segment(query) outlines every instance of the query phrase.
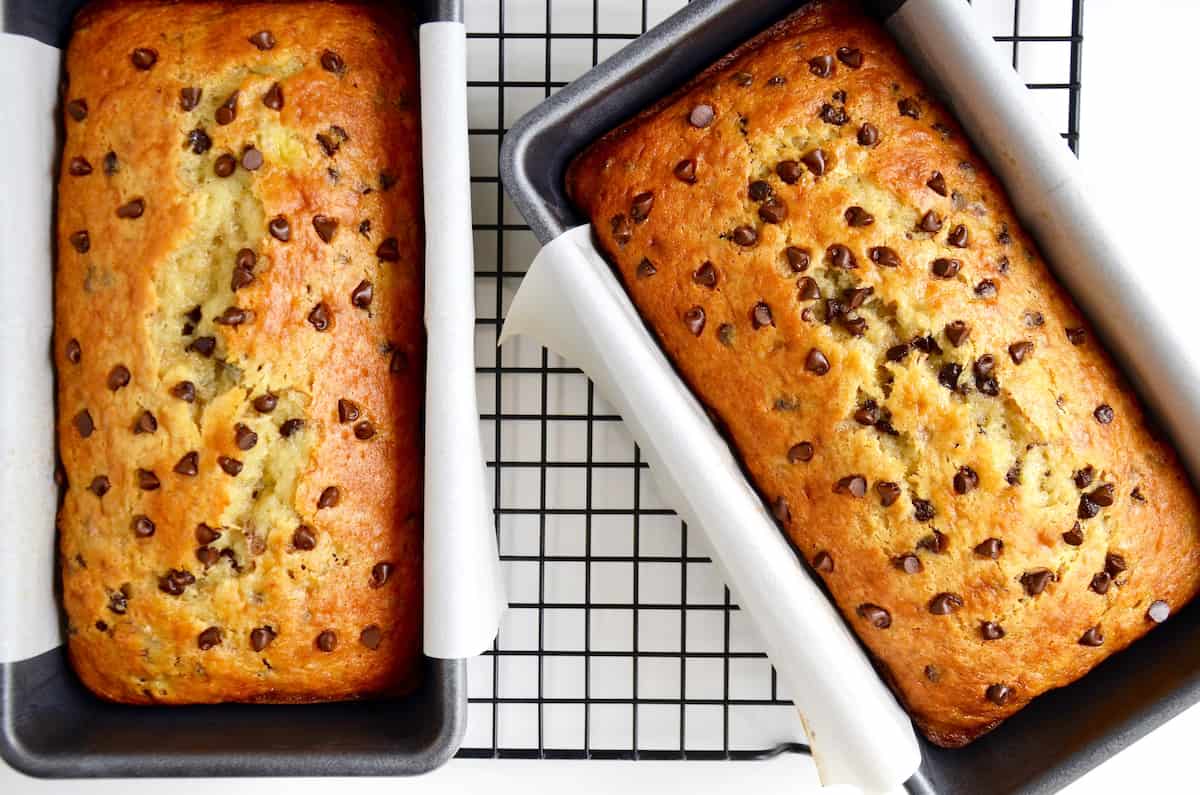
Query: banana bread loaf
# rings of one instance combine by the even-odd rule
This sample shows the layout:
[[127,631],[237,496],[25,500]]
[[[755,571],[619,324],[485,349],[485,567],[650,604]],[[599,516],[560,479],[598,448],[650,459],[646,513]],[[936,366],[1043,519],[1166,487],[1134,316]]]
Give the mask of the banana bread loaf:
[[419,662],[423,359],[421,190],[416,59],[409,20],[366,4],[311,2],[131,2],[93,4],[79,15],[66,59],[65,144],[58,194],[55,358],[58,371],[58,428],[65,491],[59,518],[62,578],[71,660],[85,684],[104,698],[133,703],[299,702],[401,692],[415,684]]
[[943,747],[966,745],[1046,690],[1068,684],[1164,620],[1194,595],[1200,582],[1197,500],[1171,448],[1155,435],[1137,400],[1019,224],[1001,188],[948,112],[928,95],[888,35],[848,0],[811,3],[583,152],[568,170],[568,193],[591,219],[596,240],[682,376],[720,420],[765,501],[820,577],[925,735]]

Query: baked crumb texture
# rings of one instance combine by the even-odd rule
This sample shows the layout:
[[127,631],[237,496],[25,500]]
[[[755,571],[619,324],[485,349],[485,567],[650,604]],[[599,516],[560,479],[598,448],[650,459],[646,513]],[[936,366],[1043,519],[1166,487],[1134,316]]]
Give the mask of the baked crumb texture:
[[415,54],[408,20],[356,4],[186,2],[172,5],[134,0],[93,5],[80,14],[68,53],[63,105],[66,140],[59,186],[55,357],[64,497],[59,517],[61,565],[71,658],[84,682],[102,697],[124,702],[305,701],[339,699],[412,688],[419,660],[423,356],[418,96]]
[[815,2],[732,54],[672,96],[597,142],[572,164],[567,184],[643,316],[692,388],[718,416],[766,503],[824,582],[925,735],[942,746],[965,745],[1047,690],[1067,684],[1162,621],[1195,595],[1200,576],[1196,499],[1169,444],[1155,436],[1134,395],[1019,225],[1001,188],[945,108],[933,101],[889,38],[851,2]]

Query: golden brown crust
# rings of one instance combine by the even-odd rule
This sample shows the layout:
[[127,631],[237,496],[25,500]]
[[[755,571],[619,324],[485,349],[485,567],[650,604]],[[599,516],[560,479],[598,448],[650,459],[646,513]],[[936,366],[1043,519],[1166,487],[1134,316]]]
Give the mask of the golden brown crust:
[[1197,501],[1170,446],[1153,437],[1138,401],[1017,222],[1003,191],[947,111],[930,98],[892,41],[850,1],[812,3],[579,155],[568,171],[568,192],[590,217],[600,247],[616,267],[640,312],[686,380],[722,421],[759,491],[819,574],[926,736],[944,747],[965,745],[1047,690],[1070,683],[1153,627],[1147,610],[1158,599],[1177,611],[1200,587]]
[[[368,4],[311,2],[130,2],[95,4],[80,15],[67,55],[66,140],[59,189],[55,359],[59,376],[59,440],[68,485],[58,521],[71,660],[86,685],[104,698],[129,703],[300,702],[403,692],[415,685],[420,654],[420,554],[423,378],[421,189],[416,58],[409,19]],[[217,110],[236,91],[236,116],[221,125]],[[339,418],[339,400],[354,401],[359,416],[351,422]],[[280,215],[288,221],[286,242],[267,231]],[[84,437],[76,418],[85,409],[95,430]],[[222,155],[234,157],[233,174],[220,176]],[[180,94],[186,87],[202,90],[195,104]],[[391,565],[385,583],[374,572],[381,562]],[[140,198],[143,212],[117,212]],[[196,475],[186,474],[194,450]]]

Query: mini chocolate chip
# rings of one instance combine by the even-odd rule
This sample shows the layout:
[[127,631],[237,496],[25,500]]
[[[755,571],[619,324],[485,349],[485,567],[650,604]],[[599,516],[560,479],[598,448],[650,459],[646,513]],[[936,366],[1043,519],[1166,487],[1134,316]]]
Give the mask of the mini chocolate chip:
[[1091,501],[1102,507],[1109,507],[1113,505],[1115,500],[1115,487],[1111,484],[1103,484],[1094,490],[1088,495]]
[[657,267],[647,258],[643,258],[636,268],[636,275],[639,280],[649,278],[657,273]]
[[844,316],[840,321],[842,325],[848,333],[855,337],[860,337],[864,335],[868,327],[868,323],[866,319],[858,316]]
[[1101,571],[1094,575],[1089,585],[1089,589],[1098,594],[1104,595],[1108,591],[1113,579],[1111,575],[1105,571]]
[[920,106],[915,99],[907,97],[902,99],[898,102],[898,109],[901,116],[907,116],[915,119],[919,119],[921,114]]
[[942,228],[943,222],[942,218],[933,210],[928,210],[921,218],[918,223],[917,228],[921,231],[933,233],[938,231]]
[[387,262],[396,262],[400,260],[399,249],[397,238],[389,237],[382,241],[376,251],[376,256],[379,260]]
[[783,85],[787,82],[786,78],[782,75],[777,74],[768,79],[767,85],[772,86],[778,86]]
[[860,49],[847,47],[843,46],[838,48],[836,52],[837,59],[851,68],[856,69],[862,66],[863,60],[863,55]]
[[983,621],[980,625],[980,634],[983,640],[988,641],[1001,639],[1006,635],[1005,631],[1001,625],[995,622]]
[[885,609],[877,605],[869,603],[865,603],[858,606],[856,611],[858,616],[866,620],[873,626],[878,629],[887,629],[891,624],[892,620],[889,612]]
[[953,613],[964,606],[963,598],[955,593],[943,592],[934,596],[928,604],[928,611],[934,615],[948,615]]
[[998,706],[1003,706],[1009,703],[1013,696],[1013,692],[1012,688],[1004,684],[992,684],[985,690],[985,695],[988,700]]
[[340,55],[333,51],[325,49],[320,57],[320,61],[322,68],[329,72],[341,75],[345,70],[345,64]]
[[150,411],[143,411],[139,416],[134,426],[134,434],[151,433],[157,432],[158,424],[156,418]]
[[1077,512],[1078,518],[1084,520],[1093,518],[1100,513],[1100,506],[1094,502],[1088,494],[1081,496]]
[[277,407],[278,399],[275,394],[268,391],[254,398],[251,404],[257,412],[266,414],[271,412]]
[[827,248],[825,260],[828,266],[841,269],[853,269],[857,268],[857,262],[852,252],[845,246],[841,244],[833,244]]
[[203,651],[208,650],[222,643],[222,633],[220,627],[212,626],[204,630],[198,635],[197,642],[199,648]]
[[68,361],[73,364],[80,364],[82,354],[80,344],[77,339],[71,338],[67,343],[65,347],[65,356]]
[[1084,537],[1080,523],[1076,521],[1071,529],[1063,533],[1062,537],[1065,543],[1072,546],[1081,546],[1084,540]]
[[357,404],[353,401],[344,398],[338,400],[337,406],[339,423],[345,423],[354,422],[360,418],[360,410]]
[[966,248],[969,244],[969,233],[967,227],[963,224],[958,224],[948,233],[947,240],[948,245],[960,248]]
[[82,122],[87,118],[88,112],[88,106],[85,99],[73,99],[66,103],[65,108],[69,116],[77,122]]
[[931,269],[934,275],[940,278],[946,279],[950,279],[956,276],[961,268],[961,261],[951,258],[938,258],[933,261]]
[[878,496],[883,507],[889,507],[895,503],[901,495],[901,490],[898,484],[888,481],[883,481],[875,483],[875,489]]
[[743,225],[737,227],[733,230],[732,237],[733,241],[738,245],[744,247],[750,247],[756,245],[759,236],[753,227]]
[[953,484],[954,490],[957,494],[962,495],[966,494],[974,489],[978,486],[979,480],[978,474],[974,470],[968,466],[963,466],[958,469],[953,479]]
[[812,559],[811,564],[814,570],[824,573],[829,573],[834,571],[834,561],[831,555],[826,551],[823,550],[816,553]]
[[846,313],[846,306],[838,299],[831,298],[826,300],[825,305],[826,309],[825,314],[825,320],[827,324],[831,324]]
[[940,171],[934,171],[929,179],[925,184],[936,193],[944,197],[948,195],[947,186],[944,177]]
[[385,562],[377,562],[372,568],[368,584],[372,588],[379,588],[386,584],[390,577],[394,569],[393,563]]
[[910,344],[915,348],[926,354],[935,354],[940,355],[943,351],[932,335],[914,337]]
[[759,208],[758,215],[764,222],[772,224],[779,224],[787,218],[788,210],[786,203],[777,197],[772,197],[763,203]]
[[969,335],[970,331],[969,325],[960,320],[950,322],[946,325],[944,330],[948,340],[955,347],[959,347],[966,339]]
[[264,626],[253,629],[250,633],[249,638],[252,649],[256,652],[262,652],[274,640],[277,635],[275,631],[269,626]]
[[262,167],[264,163],[264,158],[260,150],[252,146],[248,146],[243,152],[241,159],[241,164],[247,171],[255,171]]
[[873,224],[875,220],[874,216],[859,206],[851,206],[845,211],[844,216],[848,225],[852,227],[865,227]]
[[211,149],[212,141],[204,129],[198,127],[188,132],[185,144],[185,148],[191,148],[192,152],[196,154],[203,154]]
[[108,478],[102,474],[94,477],[88,488],[96,497],[102,497],[111,489],[111,484]]
[[796,273],[800,273],[807,270],[811,261],[811,256],[809,250],[793,246],[790,246],[785,249],[785,255],[792,271]]
[[977,556],[994,560],[998,559],[1001,555],[1003,551],[1004,545],[1002,540],[997,538],[988,538],[974,547],[973,551]]
[[236,158],[232,155],[228,153],[223,153],[214,161],[214,173],[221,178],[226,178],[230,176],[235,172],[237,164]]
[[1081,327],[1075,328],[1066,328],[1065,331],[1067,339],[1071,344],[1076,346],[1084,344],[1086,341],[1086,333],[1085,329]]
[[860,145],[869,147],[877,144],[881,138],[877,128],[873,125],[869,123],[863,123],[860,127],[857,133],[857,141]]
[[831,367],[830,363],[825,354],[816,348],[811,348],[807,355],[805,362],[805,370],[818,376],[824,376],[830,371]]
[[73,176],[85,176],[91,174],[93,169],[90,163],[84,157],[73,157],[69,164],[68,171]]
[[316,331],[323,332],[329,329],[332,323],[332,317],[331,312],[327,304],[322,301],[313,308],[308,315],[308,321]]
[[867,488],[867,482],[864,476],[857,474],[853,474],[840,478],[835,484],[833,489],[834,493],[842,494],[846,494],[859,499],[865,495]]
[[258,439],[258,435],[246,425],[242,423],[237,423],[234,428],[235,438],[235,443],[239,450],[246,451],[252,449],[257,443]]
[[141,490],[150,491],[159,489],[161,484],[158,478],[154,472],[146,469],[138,468],[135,473],[138,486]]
[[369,238],[371,229],[371,223],[369,219],[365,219],[360,222],[358,229],[359,233],[363,236]]
[[1105,570],[1108,574],[1114,578],[1121,573],[1127,570],[1127,564],[1123,556],[1111,552],[1106,555]]
[[833,125],[838,126],[844,125],[851,120],[844,107],[825,103],[822,107],[819,116],[823,122]]
[[280,433],[282,437],[287,438],[303,429],[304,425],[304,420],[297,418],[293,418],[284,421],[280,427]]
[[190,403],[195,401],[196,394],[195,385],[190,381],[184,381],[177,382],[171,389],[172,396]]
[[301,524],[294,532],[290,543],[297,549],[304,551],[310,551],[316,548],[317,542],[316,532],[310,526]]
[[636,223],[641,223],[648,219],[653,206],[654,198],[653,193],[648,191],[638,194],[633,198],[631,206],[630,215]]
[[180,106],[181,110],[188,112],[195,109],[198,105],[202,96],[202,89],[197,87],[185,87],[180,90]]
[[1028,328],[1034,328],[1044,326],[1044,316],[1040,311],[1028,310],[1023,315],[1023,319],[1024,325]]
[[250,313],[240,307],[232,306],[226,308],[221,314],[213,318],[214,324],[236,327],[246,322],[250,319]]
[[939,384],[952,391],[958,389],[958,380],[963,369],[961,364],[951,362],[945,364],[939,369],[937,377]]
[[131,53],[130,58],[133,66],[139,70],[145,71],[151,69],[156,63],[158,56],[157,51],[151,48],[136,48]]
[[984,354],[977,358],[973,365],[973,372],[977,389],[986,395],[995,396],[999,394],[999,385],[993,374],[995,360],[991,354]]
[[747,194],[752,201],[759,202],[765,201],[774,193],[770,183],[763,180],[756,180],[749,183]]
[[753,82],[753,75],[750,74],[743,71],[739,71],[732,76],[732,80],[740,87],[749,87]]
[[776,499],[772,505],[772,512],[774,517],[781,523],[788,523],[791,519],[790,508],[787,499],[781,496]]
[[934,518],[936,513],[934,507],[931,502],[923,499],[915,498],[912,500],[914,508],[914,518],[919,522],[927,522]]
[[704,328],[706,319],[704,309],[699,306],[693,306],[683,314],[683,321],[690,332],[694,335],[699,336],[702,332]]
[[[794,184],[800,180],[802,173],[801,165],[797,160],[788,160],[780,161],[775,168],[775,172],[785,184]],[[819,150],[816,150],[805,157],[808,157],[814,154],[819,154]],[[824,168],[823,157],[820,165],[823,174]]]
[[325,243],[330,243],[335,236],[338,226],[338,220],[322,214],[317,214],[312,219],[312,224],[319,238]]
[[160,590],[170,595],[177,596],[181,595],[184,591],[186,587],[195,583],[195,577],[189,572],[185,570],[173,569],[169,569],[165,575],[159,578],[158,586]]
[[1045,590],[1049,583],[1058,579],[1056,574],[1050,570],[1045,568],[1040,568],[1028,571],[1021,575],[1020,581],[1026,592],[1030,596],[1036,596],[1040,594]]
[[725,323],[719,326],[717,332],[717,337],[719,342],[727,347],[732,346],[735,335],[735,329],[733,325]]
[[231,123],[237,116],[238,91],[234,91],[216,110],[215,115],[215,119],[218,124],[223,126]]
[[278,111],[282,109],[284,105],[284,95],[280,84],[276,81],[262,97],[262,104],[272,110]]
[[858,407],[853,416],[856,422],[862,425],[868,426],[872,426],[880,419],[880,412],[879,407],[876,401],[872,399],[868,399]]
[[317,504],[318,509],[334,507],[340,502],[340,492],[337,486],[329,486],[322,491],[319,497]]
[[705,261],[698,269],[694,271],[692,277],[694,283],[712,289],[717,285],[718,279],[718,274],[715,268],[711,262]]
[[359,642],[365,647],[369,649],[374,650],[378,648],[382,639],[382,631],[377,625],[373,624],[364,628],[361,632],[359,638]]
[[373,297],[373,286],[371,282],[363,280],[355,287],[351,294],[351,301],[354,306],[361,309],[368,309],[372,303]]
[[1145,502],[1146,498],[1142,492],[1141,492],[1140,486],[1133,489],[1130,494],[1131,499],[1140,502]]
[[823,176],[826,172],[828,167],[827,157],[824,151],[820,149],[815,149],[808,152],[801,157],[801,161],[815,177]]
[[148,538],[154,535],[156,527],[154,522],[144,515],[137,515],[133,517],[131,525],[133,531],[136,537],[143,538]]
[[1102,424],[1110,424],[1114,418],[1114,410],[1109,404],[1102,404],[1097,407],[1093,413],[1096,421]]
[[125,365],[118,364],[112,368],[107,378],[107,385],[110,390],[116,391],[128,385],[131,380],[131,373]]
[[809,59],[808,64],[810,72],[815,75],[822,78],[827,78],[834,74],[835,70],[835,64],[833,56],[827,55],[821,55]]
[[692,184],[696,182],[696,162],[691,159],[685,159],[678,162],[673,170],[675,177],[679,180],[688,184]]
[[699,104],[692,109],[688,117],[688,121],[691,126],[698,128],[704,128],[710,125],[715,118],[715,112],[711,105],[703,104]]
[[354,435],[358,440],[365,441],[370,439],[376,434],[376,430],[370,421],[364,420],[354,425],[353,430]]
[[200,523],[196,526],[194,534],[197,542],[202,545],[207,545],[211,544],[222,537],[222,533],[216,530],[204,523]]
[[937,683],[940,679],[940,671],[935,665],[926,665],[924,669],[924,675],[930,682]]
[[78,253],[87,253],[90,249],[90,238],[89,233],[85,230],[81,230],[73,233],[69,236],[69,241]]
[[901,263],[899,256],[894,250],[888,247],[872,247],[868,252],[870,260],[881,267],[896,268],[900,267]]
[[268,230],[271,236],[282,242],[288,242],[290,238],[290,225],[287,218],[282,215],[278,215],[270,220],[268,226]]
[[1015,364],[1020,364],[1034,351],[1034,342],[1025,340],[1011,344],[1008,349],[1010,356]]
[[1170,614],[1170,608],[1167,602],[1162,600],[1156,600],[1150,604],[1146,614],[1146,618],[1155,623],[1160,624],[1166,621]]
[[910,575],[919,573],[923,571],[923,565],[917,555],[912,553],[906,553],[899,556],[893,560],[893,564],[899,569],[905,573]]
[[144,199],[139,197],[119,206],[116,213],[119,218],[126,219],[135,219],[139,218],[144,214],[145,206]]
[[908,343],[901,343],[888,348],[885,352],[885,357],[887,361],[893,362],[897,362],[901,361],[907,357],[910,347]]
[[947,536],[940,531],[935,529],[931,534],[924,537],[917,542],[916,547],[920,550],[925,550],[937,554],[943,554],[949,547],[949,541]]
[[316,648],[323,652],[328,653],[332,652],[336,649],[337,643],[337,638],[336,633],[332,630],[324,630],[316,637],[315,642]]
[[801,278],[797,281],[798,293],[798,300],[803,301],[820,299],[819,287],[814,278],[805,276]]
[[1104,638],[1100,626],[1096,625],[1088,629],[1080,638],[1078,642],[1081,645],[1091,647],[1098,647],[1103,644]]
[[811,461],[814,455],[814,447],[811,442],[805,441],[796,444],[789,448],[787,456],[790,463],[805,462]]
[[979,282],[974,289],[975,294],[979,297],[984,298],[994,298],[997,294],[997,287],[994,281],[988,279],[984,279]]
[[262,30],[255,33],[249,37],[248,41],[260,50],[269,50],[274,47],[276,42],[274,37],[269,30]]
[[236,459],[225,456],[219,456],[217,460],[220,467],[228,476],[236,476],[243,470],[243,463]]

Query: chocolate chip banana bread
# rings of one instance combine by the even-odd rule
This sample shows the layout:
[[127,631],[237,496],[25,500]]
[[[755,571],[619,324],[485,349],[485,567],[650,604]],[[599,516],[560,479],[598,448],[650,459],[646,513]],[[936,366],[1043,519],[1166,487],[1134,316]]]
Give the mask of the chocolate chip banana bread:
[[940,746],[960,746],[988,731],[1042,692],[1071,682],[1164,620],[1195,595],[1200,579],[1197,500],[1169,444],[1156,437],[1136,398],[1020,227],[1002,189],[945,108],[933,101],[889,37],[851,2],[813,2],[583,152],[568,170],[568,193],[591,219],[597,243],[615,267],[642,316],[699,398],[718,416],[764,500],[820,577],[924,733]]
[[104,698],[130,703],[300,702],[402,692],[415,683],[419,658],[423,363],[421,190],[416,59],[409,20],[366,4],[314,2],[132,2],[94,4],[80,13],[66,58],[65,143],[58,194],[55,358],[64,496],[59,518],[62,576],[71,658],[84,683]]

